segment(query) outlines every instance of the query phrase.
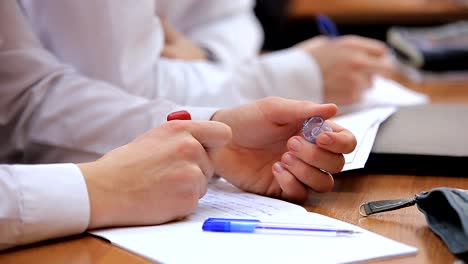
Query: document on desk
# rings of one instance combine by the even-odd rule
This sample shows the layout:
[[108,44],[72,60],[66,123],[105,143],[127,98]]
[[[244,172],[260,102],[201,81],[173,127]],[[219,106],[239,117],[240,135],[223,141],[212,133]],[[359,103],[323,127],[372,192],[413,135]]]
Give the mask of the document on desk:
[[376,107],[393,106],[403,106],[423,104],[430,102],[429,97],[425,94],[413,91],[406,87],[392,80],[387,79],[380,76],[374,78],[373,86],[365,93],[362,101],[358,104],[347,106],[340,106],[340,112],[344,113],[348,113]]
[[[140,255],[164,263],[268,263],[347,263],[415,254],[418,249],[394,241],[347,223],[321,215],[307,212],[303,207],[279,200],[243,192],[222,179],[210,185],[207,194],[202,198],[196,211],[185,220],[162,225],[142,227],[110,229],[90,232],[93,234],[107,239],[116,245]],[[210,217],[225,218],[252,218],[264,221],[324,225],[361,231],[363,233],[347,236],[325,236],[298,234],[229,233],[209,232],[202,231],[202,224],[205,219]]]
[[345,154],[345,164],[342,171],[364,168],[373,146],[374,141],[378,131],[379,126],[383,122],[396,111],[396,107],[378,107],[365,110],[363,110],[340,116],[331,120],[351,131],[355,136],[357,141],[357,145],[354,151],[348,154]]

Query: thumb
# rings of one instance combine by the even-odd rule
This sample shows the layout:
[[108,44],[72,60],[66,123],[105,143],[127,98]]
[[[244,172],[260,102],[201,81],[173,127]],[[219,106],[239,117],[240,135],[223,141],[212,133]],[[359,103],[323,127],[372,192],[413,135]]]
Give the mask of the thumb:
[[177,31],[175,27],[173,27],[171,23],[165,18],[160,18],[160,22],[162,27],[164,31],[165,37],[165,42],[168,43],[174,42],[175,40],[179,38],[181,34]]
[[286,124],[293,122],[302,122],[306,119],[313,116],[320,116],[324,119],[328,119],[336,115],[338,111],[338,107],[334,104],[318,104],[307,101],[292,100],[281,98],[269,98],[257,101],[259,108],[268,119],[272,120],[279,125]]
[[187,129],[190,134],[201,143],[204,147],[209,148],[214,148],[221,147],[225,145],[230,141],[232,137],[232,133],[231,128],[227,125],[223,123],[214,121],[190,121]]

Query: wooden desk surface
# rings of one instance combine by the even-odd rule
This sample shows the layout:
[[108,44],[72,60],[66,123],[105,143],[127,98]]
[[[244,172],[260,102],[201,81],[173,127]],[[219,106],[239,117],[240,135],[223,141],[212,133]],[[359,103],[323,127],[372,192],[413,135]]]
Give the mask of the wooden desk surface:
[[[329,193],[314,195],[305,203],[305,207],[310,211],[316,212],[348,222],[403,243],[417,247],[419,252],[416,256],[388,259],[383,263],[452,263],[456,260],[450,253],[438,237],[429,230],[423,215],[414,207],[399,210],[366,218],[360,217],[357,211],[361,203],[372,200],[410,197],[419,192],[442,186],[468,189],[468,170],[465,178],[401,175],[384,175],[356,173],[339,175],[335,177],[336,181],[333,191]],[[101,240],[88,235],[83,235],[77,237],[52,241],[7,252],[0,254],[0,263],[5,264],[38,263],[74,263],[117,264],[121,263],[132,264],[154,263],[148,260],[121,249]],[[448,83],[414,84],[399,80],[413,89],[427,93],[432,97],[434,102],[443,103],[468,103],[468,82],[462,83]]]
[[289,15],[294,18],[300,18],[309,17],[318,14],[327,14],[338,22],[356,22],[401,21],[422,21],[441,22],[464,18],[468,18],[468,5],[462,5],[456,0],[394,0],[390,1],[360,0],[347,1],[339,0],[290,0]]

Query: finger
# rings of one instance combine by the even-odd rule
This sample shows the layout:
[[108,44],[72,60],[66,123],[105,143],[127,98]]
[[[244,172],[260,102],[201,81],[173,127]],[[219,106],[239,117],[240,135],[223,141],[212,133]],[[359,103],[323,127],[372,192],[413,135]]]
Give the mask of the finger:
[[273,165],[272,170],[273,174],[279,185],[282,191],[281,194],[281,198],[292,201],[296,201],[300,202],[304,201],[307,197],[308,191],[306,187],[292,175],[289,171],[284,168],[280,162],[277,162]]
[[313,103],[309,101],[302,101],[271,97],[257,101],[262,103],[258,104],[262,112],[266,115],[272,120],[281,125],[284,124],[289,124],[293,122],[297,122],[302,123],[306,119],[313,116],[320,116],[325,119],[330,118],[337,114],[338,109],[335,104],[319,104]]
[[345,161],[343,155],[336,153],[334,153],[317,145],[312,144],[301,137],[296,136],[287,141],[287,145],[288,149],[294,156],[296,158],[309,165],[317,168],[322,169],[331,173],[336,173],[341,171],[344,165]]
[[164,31],[165,37],[165,42],[167,43],[171,43],[178,39],[181,34],[181,33],[178,32],[166,18],[161,18],[160,21],[162,27]]
[[388,52],[388,50],[387,46],[383,42],[373,39],[357,36],[351,35],[349,36],[344,36],[340,39],[337,40],[342,42],[342,44],[353,49],[356,49],[361,50],[367,53],[372,56],[382,56]]
[[333,186],[334,182],[333,177],[329,174],[306,163],[296,157],[292,153],[288,152],[283,155],[281,160],[283,167],[289,171],[293,175],[301,182],[305,185],[314,190],[318,192],[327,192],[331,190]]
[[357,73],[352,75],[348,77],[348,90],[344,92],[342,96],[344,97],[343,100],[346,104],[354,104],[360,102],[362,99],[366,90],[367,90],[371,87],[372,83],[371,79],[369,78],[369,74],[365,72],[361,73]]
[[383,74],[390,73],[395,71],[395,65],[385,57],[377,57],[379,58],[368,56],[364,66],[368,69],[368,71],[374,74]]
[[349,153],[353,151],[357,145],[357,141],[354,135],[348,130],[329,120],[327,122],[332,128],[334,132],[324,132],[317,136],[316,141],[317,146],[318,146],[334,153]]
[[223,123],[214,121],[182,121],[176,120],[167,123],[178,122],[187,123],[187,131],[195,138],[205,147],[210,148],[221,147],[227,144],[231,140],[232,136],[232,132],[230,127]]
[[377,74],[383,74],[393,72],[395,66],[384,57],[378,57],[372,56],[363,52],[355,52],[351,55],[351,59],[349,62],[352,69],[358,73],[365,72],[372,75]]
[[161,52],[161,56],[166,58],[173,59],[177,58],[177,53],[176,49],[169,45],[165,45]]

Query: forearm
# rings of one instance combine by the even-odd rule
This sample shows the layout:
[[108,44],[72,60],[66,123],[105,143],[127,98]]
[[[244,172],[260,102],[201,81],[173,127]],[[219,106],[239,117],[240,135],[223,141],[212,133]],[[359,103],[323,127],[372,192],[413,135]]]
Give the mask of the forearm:
[[[13,137],[11,141],[15,148],[24,152],[24,162],[80,162],[93,160],[112,149],[125,144],[144,132],[165,122],[168,113],[186,108],[162,99],[150,100],[128,94],[122,90],[108,84],[83,77],[70,68],[57,62],[53,56],[40,49],[28,49],[9,52],[12,56],[5,63],[12,62],[17,67],[9,67],[12,73],[4,84],[12,91],[19,91],[26,85],[29,96],[29,103],[24,105],[20,115],[15,122]],[[214,110],[201,108],[188,108],[192,113],[194,119],[209,119]],[[28,84],[24,84],[24,80],[29,80]]]
[[199,27],[187,32],[187,36],[200,46],[209,50],[212,52],[217,62],[229,65],[241,60],[252,57],[258,56],[263,42],[263,32],[259,23],[252,12],[248,12],[235,16],[230,16],[219,21]]
[[296,49],[291,49],[254,58],[246,59],[237,63],[231,67],[220,67],[205,63],[192,63],[160,59],[156,72],[158,97],[169,98],[178,104],[217,107],[229,107],[245,103],[268,96],[277,96],[294,99],[309,100],[320,103],[322,99],[322,82],[320,70],[314,60],[303,52]]
[[203,47],[210,49],[221,63],[230,64],[233,62],[257,55],[261,47],[263,40],[263,32],[261,26],[253,13],[254,1],[250,0],[240,0],[236,1],[220,0],[203,0],[199,1],[187,1],[186,6],[175,3],[166,3],[167,6],[161,10],[164,14],[176,28],[196,43]]

